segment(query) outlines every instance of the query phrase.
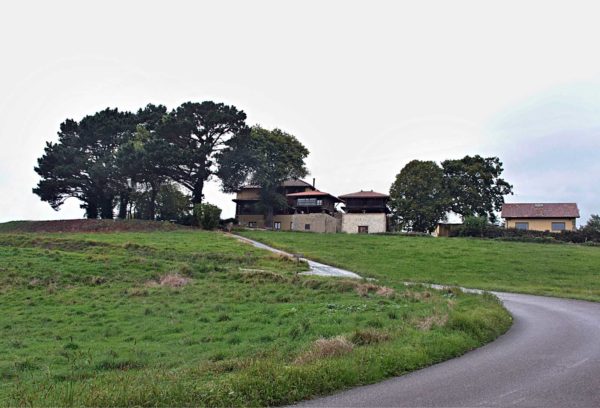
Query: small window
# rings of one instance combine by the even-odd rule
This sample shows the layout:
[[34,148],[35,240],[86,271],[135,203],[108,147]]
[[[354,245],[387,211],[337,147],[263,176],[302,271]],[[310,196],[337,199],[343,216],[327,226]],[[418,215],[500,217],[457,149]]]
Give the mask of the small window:
[[281,222],[274,222],[274,229],[277,230],[281,230]]
[[368,234],[368,226],[358,226],[358,233],[367,234]]
[[519,230],[529,230],[529,223],[527,222],[516,222],[515,224],[515,228]]
[[256,222],[248,222],[248,227],[252,228],[256,228]]
[[565,222],[552,222],[551,227],[552,231],[562,231],[566,229],[566,227]]
[[310,229],[311,225],[309,224],[305,224],[304,229],[306,230],[310,230],[311,228]]

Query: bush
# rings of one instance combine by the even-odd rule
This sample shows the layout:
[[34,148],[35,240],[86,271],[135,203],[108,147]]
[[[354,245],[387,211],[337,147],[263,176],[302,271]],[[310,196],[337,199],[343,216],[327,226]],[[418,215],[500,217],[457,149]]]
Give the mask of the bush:
[[465,218],[461,231],[463,236],[479,236],[484,237],[484,232],[488,226],[488,222],[486,217],[469,216]]
[[214,205],[207,203],[197,204],[194,208],[194,216],[195,220],[200,227],[207,230],[212,230],[218,227],[220,222],[221,209]]
[[600,233],[586,228],[570,231],[563,231],[559,233],[546,231],[521,230],[517,229],[500,227],[486,222],[478,217],[466,217],[464,226],[456,230],[451,231],[449,236],[453,237],[462,236],[470,237],[491,238],[510,241],[545,243],[559,243],[563,242],[576,243],[587,243],[600,243]]

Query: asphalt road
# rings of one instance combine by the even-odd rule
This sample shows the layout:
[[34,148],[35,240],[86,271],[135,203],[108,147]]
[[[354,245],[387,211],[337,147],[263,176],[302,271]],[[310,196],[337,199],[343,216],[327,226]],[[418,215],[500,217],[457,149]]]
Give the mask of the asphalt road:
[[[376,384],[354,388],[330,396],[302,402],[294,406],[305,407],[583,407],[587,408],[600,407],[600,303],[527,295],[494,292],[502,301],[513,317],[513,325],[508,332],[493,342],[460,357],[400,377],[396,377]],[[338,272],[353,273],[317,263],[315,268],[311,265],[311,272],[318,274],[328,268],[336,271],[326,276],[346,276]],[[262,248],[283,254],[290,255],[260,243],[244,238],[246,242]]]
[[508,332],[492,343],[458,358],[376,384],[356,388],[327,397],[303,402],[297,405],[305,407],[524,407],[600,407],[600,304],[588,302],[518,294],[496,293],[514,317],[514,324]]

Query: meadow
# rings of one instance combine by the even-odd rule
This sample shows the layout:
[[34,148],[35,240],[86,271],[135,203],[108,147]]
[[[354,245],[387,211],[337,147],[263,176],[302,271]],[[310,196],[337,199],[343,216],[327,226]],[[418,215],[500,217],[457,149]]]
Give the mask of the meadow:
[[[304,263],[259,250],[219,233],[188,230],[145,232],[63,233],[12,233],[7,226],[0,238],[0,406],[183,406],[255,406],[284,404],[401,374],[453,357],[490,341],[507,330],[512,319],[493,295],[473,296],[457,290],[435,291],[422,287],[408,287],[390,280],[387,284],[297,275],[308,268]],[[339,260],[347,251],[339,245]]]
[[398,284],[405,281],[451,285],[488,290],[514,292],[571,298],[594,301],[600,301],[600,247],[596,247],[564,243],[560,244],[513,242],[490,239],[462,238],[439,238],[416,236],[380,235],[319,234],[284,232],[244,231],[242,235],[294,253],[301,253],[310,258],[351,270],[364,276],[378,279],[385,284]]

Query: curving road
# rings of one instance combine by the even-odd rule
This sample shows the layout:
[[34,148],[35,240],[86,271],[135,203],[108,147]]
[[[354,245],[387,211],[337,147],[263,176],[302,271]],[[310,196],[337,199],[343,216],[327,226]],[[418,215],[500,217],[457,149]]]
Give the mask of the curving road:
[[514,324],[509,331],[494,342],[458,358],[376,384],[356,388],[327,397],[306,401],[297,405],[307,407],[540,407],[600,407],[600,304],[588,302],[518,294],[496,293],[514,317]]
[[[302,402],[295,406],[308,407],[584,407],[600,407],[600,303],[518,294],[494,292],[503,302],[514,318],[513,325],[509,331],[492,343],[454,359],[399,377],[393,378],[376,384],[354,388],[326,397]],[[251,240],[243,239],[247,242],[265,249],[285,253]],[[318,263],[316,268],[310,267],[313,273],[320,274],[319,265],[329,268]],[[327,276],[345,276],[336,272],[350,272],[333,268],[336,273]]]

